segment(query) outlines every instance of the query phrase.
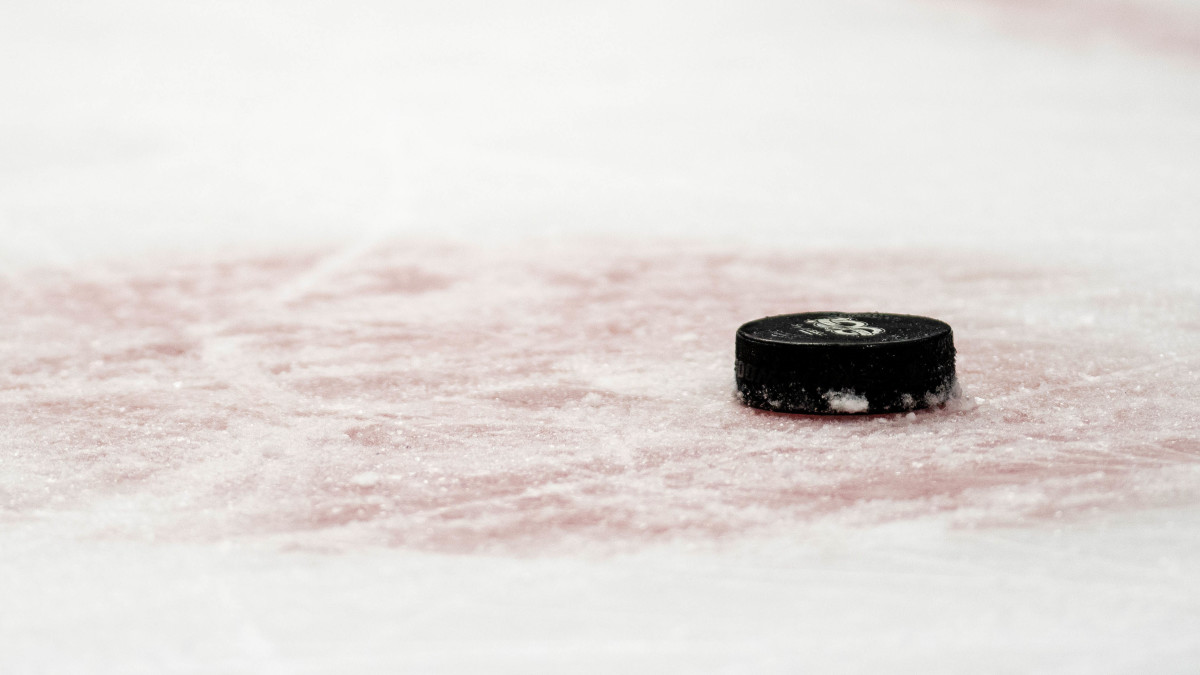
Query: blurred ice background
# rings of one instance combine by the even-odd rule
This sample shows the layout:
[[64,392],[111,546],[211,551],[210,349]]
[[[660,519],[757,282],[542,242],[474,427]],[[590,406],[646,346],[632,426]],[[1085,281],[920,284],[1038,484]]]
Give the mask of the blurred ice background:
[[[686,242],[733,250],[889,251],[914,261],[986,254],[1033,265],[1088,268],[1151,297],[1195,299],[1200,279],[1200,3],[1190,0],[920,1],[677,3],[649,2],[42,2],[7,0],[0,6],[0,273],[19,286],[30,269],[72,271],[103,262],[324,249],[351,256],[387,241],[456,241],[498,248],[547,241]],[[923,521],[864,528],[817,527],[798,540],[754,540],[716,551],[668,545],[618,556],[450,556],[383,548],[320,555],[238,545],[81,540],[69,518],[15,511],[0,514],[0,670],[7,672],[359,672],[692,670],[718,672],[963,672],[1195,672],[1200,666],[1200,513],[1193,500],[1178,507],[1116,514],[1063,527],[956,532]],[[1195,329],[1200,308],[1185,309],[1179,320]]]
[[3,8],[0,161],[5,262],[70,260],[131,251],[338,239],[370,232],[464,238],[570,234],[646,234],[808,244],[983,246],[1025,251],[1153,244],[1163,255],[1195,244],[1197,195],[1198,9],[1193,2],[985,2],[693,3],[629,2],[268,3],[12,2]]

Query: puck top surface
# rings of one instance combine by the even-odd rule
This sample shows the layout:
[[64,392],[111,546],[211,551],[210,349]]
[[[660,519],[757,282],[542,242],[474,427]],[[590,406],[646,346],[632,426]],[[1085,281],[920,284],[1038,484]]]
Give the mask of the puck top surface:
[[844,345],[861,346],[923,340],[951,333],[951,326],[941,321],[921,316],[875,313],[814,312],[810,313],[773,316],[746,323],[738,330],[738,339],[766,343],[778,343],[782,345]]

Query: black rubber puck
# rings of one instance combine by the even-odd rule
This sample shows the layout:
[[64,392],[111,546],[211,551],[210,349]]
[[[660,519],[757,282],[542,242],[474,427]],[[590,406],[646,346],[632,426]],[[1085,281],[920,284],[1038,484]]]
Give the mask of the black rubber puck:
[[816,312],[768,317],[744,324],[736,333],[736,374],[738,391],[743,402],[756,408],[780,412],[812,414],[869,414],[910,411],[944,403],[958,394],[955,370],[955,351],[951,327],[942,321],[918,316],[875,313]]

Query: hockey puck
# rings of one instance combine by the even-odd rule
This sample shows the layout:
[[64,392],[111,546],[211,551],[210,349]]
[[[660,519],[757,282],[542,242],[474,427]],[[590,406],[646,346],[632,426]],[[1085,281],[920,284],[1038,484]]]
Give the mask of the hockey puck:
[[818,312],[767,317],[741,325],[736,334],[736,379],[740,398],[748,406],[778,412],[813,414],[872,414],[910,411],[944,403],[958,394],[955,370],[955,351],[951,326],[939,320],[917,316],[876,313]]

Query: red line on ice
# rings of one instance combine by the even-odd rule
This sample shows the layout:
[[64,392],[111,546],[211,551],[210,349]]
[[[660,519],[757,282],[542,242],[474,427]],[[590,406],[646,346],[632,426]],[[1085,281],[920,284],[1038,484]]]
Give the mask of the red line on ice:
[[1134,2],[1115,0],[976,0],[977,2],[999,8],[1009,17],[1017,20],[1027,27],[1036,27],[1060,38],[1074,41],[1099,36],[1112,36],[1141,49],[1182,57],[1195,61],[1200,60],[1200,13],[1179,8],[1169,8],[1157,3]]

